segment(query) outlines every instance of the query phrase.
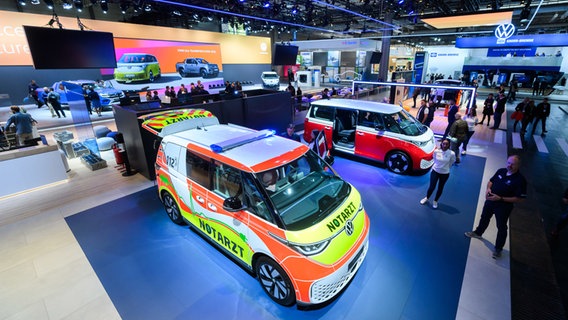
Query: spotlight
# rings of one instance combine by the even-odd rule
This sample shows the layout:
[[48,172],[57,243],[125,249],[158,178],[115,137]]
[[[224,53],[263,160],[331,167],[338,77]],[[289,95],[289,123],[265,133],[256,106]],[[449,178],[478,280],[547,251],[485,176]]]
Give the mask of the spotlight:
[[39,5],[40,4],[40,0],[32,0],[29,2],[33,5]]
[[101,5],[101,9],[105,15],[108,11],[108,4],[106,0],[101,0],[100,7]]
[[129,4],[126,2],[124,1],[120,3],[121,12],[122,14],[126,14],[127,8],[128,10]]
[[50,10],[53,9],[53,0],[44,0],[44,2]]
[[293,15],[297,14],[298,11],[296,7],[294,7],[291,12]]
[[400,5],[402,5],[403,4],[405,0],[399,0],[398,3]]
[[83,8],[83,4],[82,0],[74,0],[74,4],[76,9],[78,12],[82,12]]
[[18,3],[19,5],[24,6],[26,5],[26,1],[24,0],[19,0]]
[[263,4],[263,8],[269,8],[270,6],[270,2],[266,1],[268,2],[266,2]]
[[68,10],[70,10],[73,6],[68,0],[64,0],[63,3],[63,9]]
[[144,7],[144,11],[149,12],[152,10],[152,6],[150,4],[146,4]]

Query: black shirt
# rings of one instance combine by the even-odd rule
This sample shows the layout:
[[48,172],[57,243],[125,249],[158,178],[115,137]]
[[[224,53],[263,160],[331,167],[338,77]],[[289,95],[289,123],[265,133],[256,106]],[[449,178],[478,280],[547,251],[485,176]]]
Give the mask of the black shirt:
[[[494,194],[503,197],[511,197],[526,198],[527,188],[526,180],[522,174],[518,171],[511,175],[507,176],[507,168],[500,168],[494,175],[490,180],[492,182],[491,191]],[[513,203],[506,203],[509,204]]]

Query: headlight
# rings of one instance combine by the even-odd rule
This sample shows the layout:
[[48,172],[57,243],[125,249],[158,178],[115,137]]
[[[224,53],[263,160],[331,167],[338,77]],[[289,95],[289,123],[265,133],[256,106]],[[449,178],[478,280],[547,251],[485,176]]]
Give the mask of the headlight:
[[417,146],[421,148],[426,146],[430,141],[422,141],[424,142],[412,140],[411,142]]
[[330,240],[325,240],[320,242],[309,244],[299,244],[289,243],[290,246],[297,251],[306,256],[309,256],[318,254],[325,250],[328,245],[330,242]]

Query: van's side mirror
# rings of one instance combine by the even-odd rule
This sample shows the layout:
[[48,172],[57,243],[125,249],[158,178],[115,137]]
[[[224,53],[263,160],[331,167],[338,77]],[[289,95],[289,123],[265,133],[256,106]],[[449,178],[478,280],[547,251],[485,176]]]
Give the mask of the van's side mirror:
[[226,211],[233,212],[240,211],[246,209],[243,205],[240,199],[236,197],[230,197],[226,199],[225,199],[223,203],[223,207]]

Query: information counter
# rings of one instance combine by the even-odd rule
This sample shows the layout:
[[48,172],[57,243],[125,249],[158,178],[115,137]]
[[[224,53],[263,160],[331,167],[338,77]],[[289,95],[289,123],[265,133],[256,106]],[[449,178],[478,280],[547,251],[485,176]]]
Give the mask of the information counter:
[[3,180],[0,184],[0,198],[13,194],[54,183],[64,181],[68,178],[66,171],[66,165],[58,148],[56,145],[49,146],[41,145],[0,152],[0,176]]

